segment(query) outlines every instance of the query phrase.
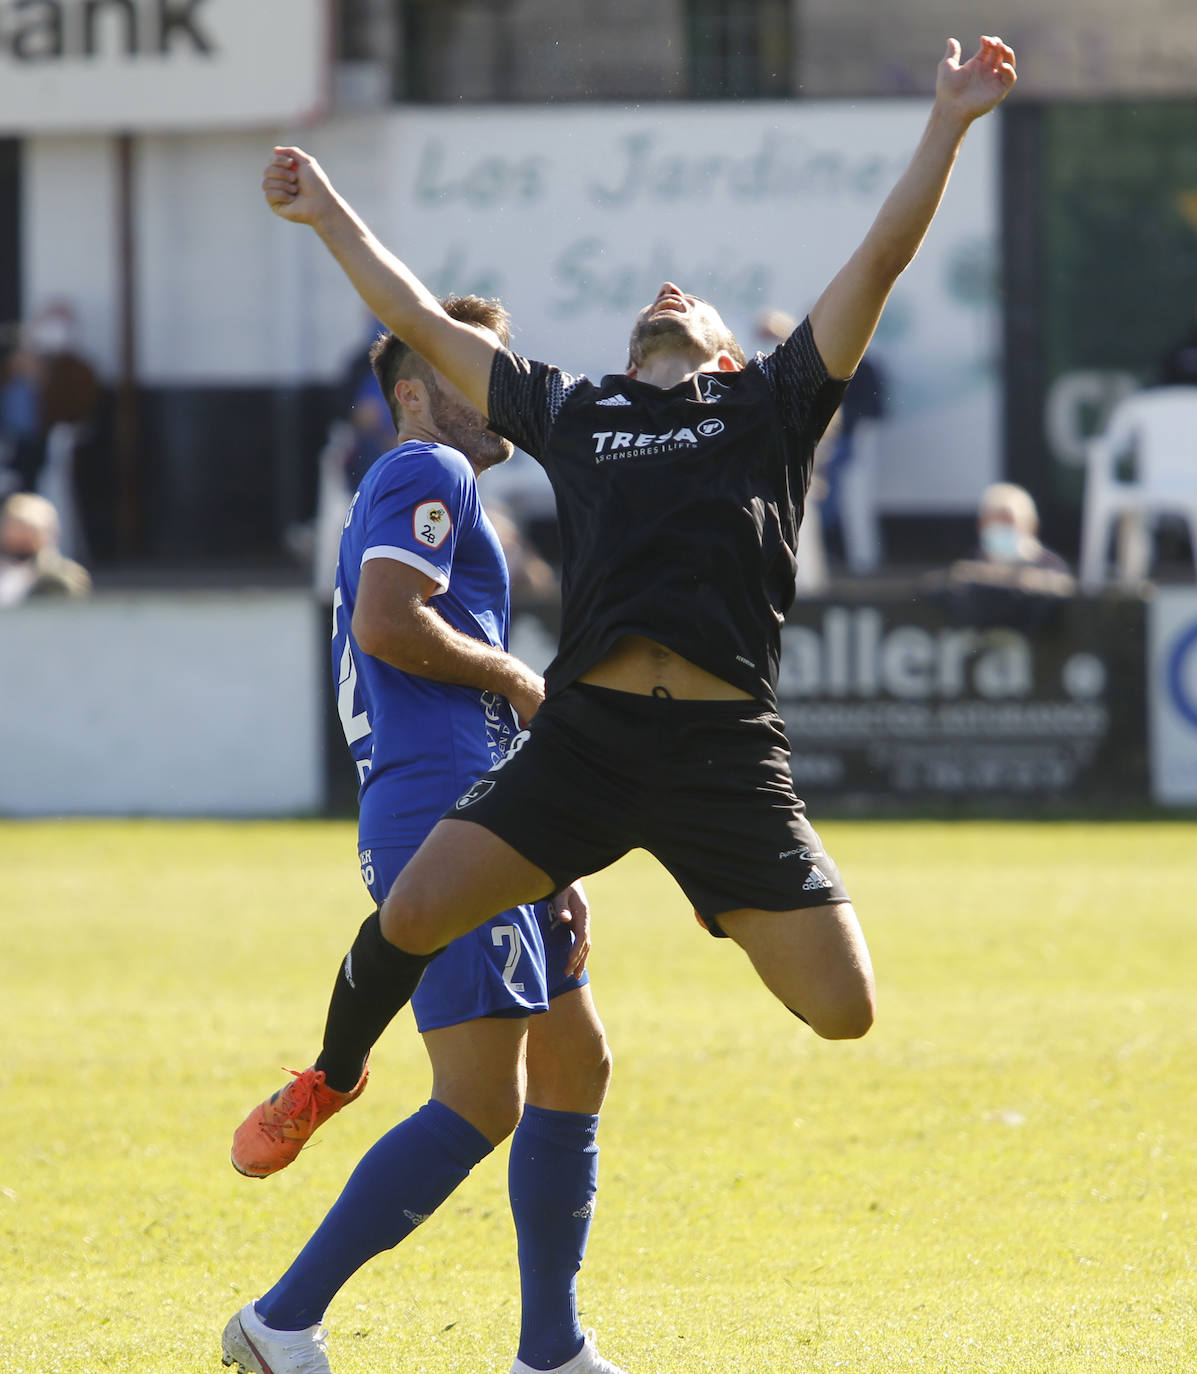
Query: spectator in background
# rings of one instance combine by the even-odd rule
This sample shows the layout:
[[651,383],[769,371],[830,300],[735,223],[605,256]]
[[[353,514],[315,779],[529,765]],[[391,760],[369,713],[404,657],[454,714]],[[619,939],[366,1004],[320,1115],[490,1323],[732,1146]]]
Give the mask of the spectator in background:
[[32,485],[32,477],[40,467],[43,443],[41,416],[42,362],[19,327],[14,327],[12,347],[5,357],[0,372],[0,470],[0,494]]
[[1034,500],[1027,490],[1013,483],[1001,482],[990,485],[983,491],[978,508],[979,558],[990,567],[1016,574],[1028,567],[1068,575],[1068,566],[1063,557],[1043,545],[1038,538],[1038,513]]
[[[33,387],[36,425],[32,441],[24,445],[18,471],[22,488],[32,491],[39,486],[50,437],[58,425],[75,427],[77,441],[95,419],[100,399],[100,384],[95,370],[79,350],[78,323],[73,307],[67,301],[54,301],[45,306],[25,329],[16,360],[23,389]],[[31,398],[27,394],[20,404],[29,408]],[[27,408],[23,418],[31,418]]]
[[78,321],[73,307],[67,301],[54,301],[47,305],[33,321],[31,331],[32,346],[41,360],[41,426],[44,443],[58,424],[84,428],[94,423],[100,400],[100,385],[96,371],[80,350]]
[[377,338],[387,332],[371,315],[363,345],[352,357],[346,367],[339,390],[338,413],[348,424],[350,429],[346,476],[346,503],[376,459],[395,446],[395,431],[388,407],[380,389],[370,362],[371,351]]
[[[827,490],[824,470],[840,424],[839,410],[831,418],[816,445],[812,463],[811,476],[805,499],[801,538],[795,552],[795,593],[802,598],[823,595],[829,584],[828,568],[823,535],[822,509]],[[799,320],[781,309],[770,308],[762,312],[755,323],[758,341],[771,351],[789,337],[798,328]]]
[[12,606],[32,597],[44,595],[84,596],[91,591],[91,577],[81,565],[65,557],[59,549],[59,519],[54,506],[42,496],[27,491],[8,496],[0,510],[0,607]]
[[849,383],[839,411],[839,425],[822,473],[826,488],[821,508],[825,534],[831,532],[838,540],[851,572],[864,573],[873,571],[881,559],[874,487],[876,483],[875,450],[863,437],[873,424],[883,419],[886,412],[884,372],[869,353],[865,353]]
[[[865,453],[858,444],[858,428],[862,421],[880,421],[886,412],[884,373],[870,353],[866,353],[856,368],[840,406],[816,452],[814,477],[807,505],[813,497],[817,505],[819,532],[823,545],[842,552],[851,572],[870,573],[880,561],[880,543],[873,488],[875,483],[871,448]],[[782,310],[768,309],[757,318],[757,336],[770,349],[790,335],[799,321]],[[810,514],[804,537],[810,538]]]
[[395,446],[396,440],[392,419],[370,364],[370,353],[376,339],[385,332],[372,315],[368,317],[365,341],[347,363],[334,397],[334,415],[318,460],[316,506],[312,521],[291,527],[286,538],[295,557],[311,561],[313,588],[326,601],[332,594],[343,523],[352,495],[376,460]]
[[58,513],[60,547],[66,554],[81,555],[87,544],[78,508],[75,467],[80,448],[94,436],[102,394],[97,373],[78,348],[78,323],[73,307],[66,301],[53,301],[18,331],[17,343],[4,365],[0,387],[0,493],[15,491],[38,492],[47,497]]
[[980,626],[1002,625],[1025,629],[1046,621],[1062,600],[1072,596],[1077,586],[1065,560],[1040,542],[1038,535],[1038,511],[1030,493],[1016,484],[1002,482],[989,485],[981,495],[977,514],[978,550],[972,558],[956,562],[947,573],[931,583],[946,595],[947,608],[955,622]]

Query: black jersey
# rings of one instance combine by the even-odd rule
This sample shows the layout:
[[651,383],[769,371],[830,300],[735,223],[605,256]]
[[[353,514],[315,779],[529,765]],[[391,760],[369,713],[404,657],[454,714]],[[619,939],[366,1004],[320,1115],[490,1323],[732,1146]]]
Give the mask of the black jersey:
[[830,379],[807,320],[770,355],[758,355],[742,371],[701,373],[668,390],[617,373],[597,384],[500,349],[494,358],[489,387],[490,425],[543,463],[556,495],[563,554],[561,636],[558,655],[546,673],[547,690],[556,692],[588,671],[623,634],[638,634],[653,639],[726,681],[772,704],[775,700],[782,620],[795,595],[795,551],[816,444],[840,402],[846,382]]

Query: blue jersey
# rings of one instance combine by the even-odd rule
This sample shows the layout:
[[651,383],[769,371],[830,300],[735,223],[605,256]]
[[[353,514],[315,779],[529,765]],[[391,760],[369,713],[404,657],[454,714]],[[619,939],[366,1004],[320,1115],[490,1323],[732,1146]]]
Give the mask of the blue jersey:
[[394,559],[419,569],[437,584],[432,604],[454,629],[499,648],[508,647],[509,578],[500,542],[479,500],[474,471],[462,453],[442,445],[409,441],[379,458],[367,473],[352,500],[342,533],[333,611],[332,667],[339,715],[359,776],[359,844],[420,842],[440,816],[475,779],[500,759],[517,726],[507,699],[493,693],[407,674],[360,650],[350,629],[362,565],[373,558]]

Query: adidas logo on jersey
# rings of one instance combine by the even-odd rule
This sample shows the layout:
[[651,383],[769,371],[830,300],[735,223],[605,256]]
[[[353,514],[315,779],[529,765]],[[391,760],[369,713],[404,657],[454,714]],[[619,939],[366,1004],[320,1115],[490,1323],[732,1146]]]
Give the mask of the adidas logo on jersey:
[[812,866],[810,872],[803,884],[803,891],[812,891],[832,887],[831,881],[821,872],[817,866]]
[[597,400],[595,404],[599,406],[629,406],[632,404],[630,400],[620,393],[616,393],[615,395]]

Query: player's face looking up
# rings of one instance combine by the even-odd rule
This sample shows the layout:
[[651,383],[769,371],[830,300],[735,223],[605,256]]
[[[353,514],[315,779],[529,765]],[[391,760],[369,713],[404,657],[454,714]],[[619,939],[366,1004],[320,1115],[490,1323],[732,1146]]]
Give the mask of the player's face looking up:
[[640,369],[656,352],[691,351],[710,361],[726,351],[741,368],[746,360],[734,337],[714,307],[700,298],[685,293],[672,282],[664,282],[652,303],[640,312],[633,327],[629,342],[629,366]]

